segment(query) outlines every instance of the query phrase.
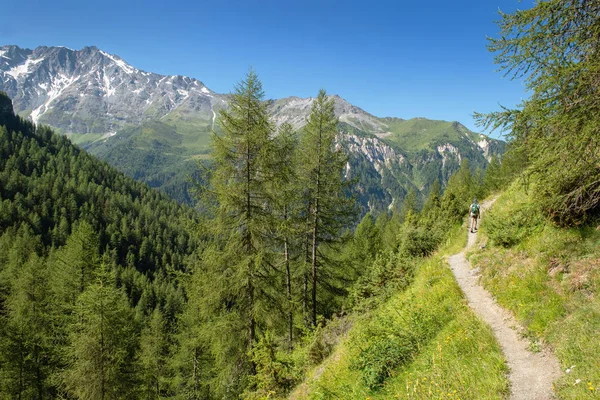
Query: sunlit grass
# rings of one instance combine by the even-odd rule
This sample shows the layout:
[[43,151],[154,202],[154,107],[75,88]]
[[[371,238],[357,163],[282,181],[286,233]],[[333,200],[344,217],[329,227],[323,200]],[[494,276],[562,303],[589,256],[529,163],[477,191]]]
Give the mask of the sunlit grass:
[[593,227],[561,229],[536,216],[518,221],[511,216],[526,209],[522,215],[530,215],[535,206],[530,198],[519,186],[514,185],[498,201],[489,221],[483,220],[481,234],[490,237],[499,236],[499,229],[517,233],[519,237],[515,242],[504,247],[491,240],[485,249],[476,249],[470,258],[471,263],[480,269],[483,284],[497,299],[501,305],[511,310],[524,327],[532,343],[547,342],[559,359],[564,375],[553,384],[558,397],[564,399],[600,398],[597,392],[600,382],[600,298],[600,232]]
[[[503,399],[508,391],[504,359],[490,329],[477,318],[467,306],[462,294],[449,269],[440,257],[432,257],[424,262],[417,270],[413,284],[405,291],[396,295],[381,305],[370,315],[358,320],[346,339],[340,344],[328,360],[314,369],[308,383],[290,397],[297,399],[390,399],[395,398],[418,399],[458,398],[467,399]],[[387,361],[392,368],[387,370],[381,370],[382,361]],[[462,238],[457,229],[456,238]],[[373,380],[373,376],[379,376],[380,380]],[[375,361],[365,363],[360,360]]]

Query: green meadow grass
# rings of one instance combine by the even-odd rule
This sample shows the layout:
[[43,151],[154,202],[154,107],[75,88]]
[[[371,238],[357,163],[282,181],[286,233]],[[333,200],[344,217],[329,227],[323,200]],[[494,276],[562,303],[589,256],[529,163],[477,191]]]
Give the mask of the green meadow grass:
[[[403,292],[397,294],[370,313],[357,319],[352,329],[327,360],[311,372],[305,382],[290,397],[296,399],[504,399],[508,392],[507,369],[500,349],[490,329],[479,320],[468,307],[460,289],[447,265],[440,256],[433,256],[422,263],[417,269],[413,283]],[[445,250],[450,251],[464,243],[462,230],[454,233],[455,243],[448,243]]]
[[[380,119],[381,122],[385,123],[392,134],[385,139],[395,143],[407,152],[416,152],[420,150],[428,148],[432,144],[441,141],[457,141],[461,138],[461,134],[454,122],[435,120],[430,120],[422,118],[415,118],[408,120],[394,120]],[[477,140],[476,133],[468,133],[473,139]]]

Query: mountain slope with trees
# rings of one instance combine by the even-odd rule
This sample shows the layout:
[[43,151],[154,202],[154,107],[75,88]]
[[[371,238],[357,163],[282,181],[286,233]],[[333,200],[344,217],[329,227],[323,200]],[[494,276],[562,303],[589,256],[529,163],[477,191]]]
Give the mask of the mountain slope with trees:
[[186,227],[198,220],[195,212],[127,177],[71,144],[67,138],[55,134],[46,127],[37,127],[13,114],[11,100],[0,92],[0,322],[0,394],[8,398],[54,398],[70,395],[79,398],[108,398],[117,394],[121,398],[135,398],[138,388],[147,383],[151,389],[154,385],[148,376],[155,353],[145,351],[153,335],[140,330],[152,316],[159,315],[164,323],[156,327],[172,341],[177,318],[186,302],[177,275],[185,272],[183,260],[195,250],[198,242]]

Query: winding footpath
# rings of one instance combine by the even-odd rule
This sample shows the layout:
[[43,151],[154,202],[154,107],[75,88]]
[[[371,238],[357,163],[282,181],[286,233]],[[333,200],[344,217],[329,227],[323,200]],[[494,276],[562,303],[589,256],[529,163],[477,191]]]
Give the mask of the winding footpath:
[[[510,400],[545,400],[554,399],[552,384],[561,374],[559,363],[555,356],[547,348],[533,354],[528,348],[529,342],[525,339],[512,327],[520,326],[510,312],[498,305],[492,296],[478,282],[478,275],[471,267],[465,256],[465,251],[476,243],[476,233],[469,233],[467,248],[462,252],[449,257],[448,261],[455,276],[468,301],[469,306],[491,327],[497,340],[501,347],[510,369],[509,378],[511,389]],[[495,199],[481,204],[482,216],[493,203]]]

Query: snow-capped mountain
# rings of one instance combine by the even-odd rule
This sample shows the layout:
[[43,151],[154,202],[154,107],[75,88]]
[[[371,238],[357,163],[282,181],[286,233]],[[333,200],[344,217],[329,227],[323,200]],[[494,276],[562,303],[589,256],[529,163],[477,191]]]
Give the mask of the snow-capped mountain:
[[215,107],[223,107],[226,98],[213,92],[197,79],[181,76],[165,76],[140,70],[130,65],[118,56],[109,54],[95,47],[86,47],[80,50],[74,50],[63,47],[39,47],[34,50],[24,49],[14,46],[2,46],[0,50],[0,89],[6,92],[13,100],[15,110],[21,115],[29,118],[36,123],[42,123],[58,128],[65,133],[91,133],[112,135],[125,126],[163,118],[175,110],[184,111],[206,119],[213,119]]

